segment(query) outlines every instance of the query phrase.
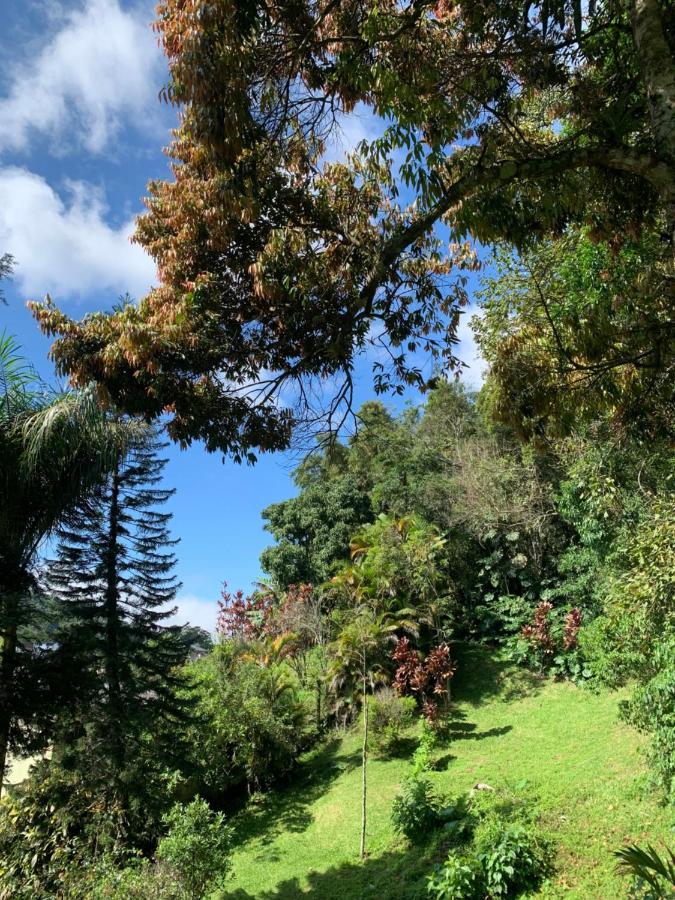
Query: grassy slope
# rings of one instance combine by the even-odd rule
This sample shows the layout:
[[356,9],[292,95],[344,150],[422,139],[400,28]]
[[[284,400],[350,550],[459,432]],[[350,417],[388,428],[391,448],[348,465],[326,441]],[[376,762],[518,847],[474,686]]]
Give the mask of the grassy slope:
[[[457,707],[453,722],[453,739],[438,751],[439,768],[432,777],[440,790],[453,795],[465,791],[480,780],[496,787],[506,782],[537,797],[542,821],[559,846],[556,874],[537,896],[610,899],[625,896],[625,883],[614,875],[611,851],[629,840],[673,843],[668,812],[640,792],[635,777],[644,771],[639,754],[640,736],[617,720],[618,695],[596,695],[568,684],[543,681],[497,662],[480,648],[465,651],[455,685]],[[360,759],[358,735],[348,735],[342,740],[335,740],[306,763],[301,782],[270,795],[241,814],[236,824],[239,843],[233,859],[235,875],[226,896],[232,900],[311,897],[321,900],[400,900],[423,895],[424,876],[435,862],[395,837],[389,822],[390,804],[409,768],[409,759],[372,760],[369,766],[368,860],[358,861]]]

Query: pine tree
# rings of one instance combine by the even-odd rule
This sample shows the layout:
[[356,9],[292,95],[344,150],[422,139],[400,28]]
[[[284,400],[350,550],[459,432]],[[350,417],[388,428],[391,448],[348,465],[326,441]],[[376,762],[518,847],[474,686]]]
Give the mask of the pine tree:
[[157,455],[163,446],[152,431],[147,438],[136,442],[124,456],[120,455],[110,475],[72,512],[58,532],[57,556],[48,566],[46,578],[48,589],[61,605],[61,614],[55,638],[59,709],[54,758],[64,771],[77,774],[78,782],[91,788],[92,795],[106,798],[120,814],[126,830],[137,831],[149,814],[162,772],[176,764],[178,726],[186,714],[179,696],[181,684],[179,668],[189,653],[189,643],[181,627],[165,624],[179,585],[173,574],[175,560],[169,530],[170,514],[160,509],[174,492],[159,486],[166,461]]

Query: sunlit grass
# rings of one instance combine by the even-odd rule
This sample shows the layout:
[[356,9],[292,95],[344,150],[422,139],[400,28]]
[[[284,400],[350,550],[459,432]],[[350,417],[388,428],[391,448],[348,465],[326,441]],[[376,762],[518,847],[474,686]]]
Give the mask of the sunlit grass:
[[[612,851],[628,841],[674,844],[671,815],[644,788],[644,767],[639,751],[643,739],[618,719],[619,694],[595,694],[566,683],[546,682],[497,661],[494,655],[478,647],[465,651],[455,685],[456,709],[452,727],[453,737],[437,753],[440,769],[431,775],[439,790],[453,795],[467,790],[480,780],[498,788],[506,783],[531,799],[559,848],[555,875],[536,896],[554,898],[618,898],[626,895],[626,882],[615,874]],[[233,859],[234,873],[228,898],[291,898],[306,895],[324,900],[376,900],[424,897],[424,876],[434,864],[433,855],[412,849],[395,836],[389,820],[391,802],[410,767],[409,753],[395,760],[372,759],[369,768],[368,859],[362,864],[358,859],[360,777],[359,736],[349,733],[315,754],[305,765],[301,782],[272,794],[241,815],[235,824],[239,843]]]

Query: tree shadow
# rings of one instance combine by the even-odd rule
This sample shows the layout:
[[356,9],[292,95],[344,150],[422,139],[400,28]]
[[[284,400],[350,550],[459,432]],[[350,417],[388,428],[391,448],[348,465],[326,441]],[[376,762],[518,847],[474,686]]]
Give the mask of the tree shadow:
[[477,724],[469,722],[453,720],[448,722],[444,730],[447,737],[450,741],[465,740],[471,740],[476,741],[503,735],[511,731],[514,726],[508,725],[500,727],[496,727],[480,732],[476,732]]
[[427,876],[444,855],[442,851],[425,851],[418,848],[406,848],[399,851],[391,851],[362,861],[358,859],[333,867],[322,873],[310,872],[306,874],[307,886],[303,885],[298,877],[279,883],[274,889],[253,895],[242,889],[226,892],[221,900],[297,900],[302,897],[314,900],[343,900],[348,897],[363,900],[414,900],[426,896],[425,885]]
[[476,707],[490,698],[497,698],[510,702],[535,694],[547,684],[545,678],[524,668],[517,667],[512,661],[501,658],[494,649],[483,644],[457,643],[455,651],[458,664],[456,675],[452,678],[453,699]]
[[340,753],[341,739],[335,736],[307,755],[295,772],[292,781],[269,792],[255,797],[234,817],[236,846],[242,846],[264,836],[266,846],[272,842],[277,835],[284,832],[302,832],[314,821],[309,807],[327,791],[329,784],[342,774],[360,764],[362,756],[358,750],[348,754]]
[[372,754],[377,760],[384,761],[396,759],[406,759],[410,757],[417,748],[419,744],[419,739],[414,736],[406,736],[398,739],[391,747],[386,748],[376,748],[372,750]]
[[446,753],[432,762],[430,767],[434,771],[444,771],[448,768],[450,763],[458,757],[450,753]]

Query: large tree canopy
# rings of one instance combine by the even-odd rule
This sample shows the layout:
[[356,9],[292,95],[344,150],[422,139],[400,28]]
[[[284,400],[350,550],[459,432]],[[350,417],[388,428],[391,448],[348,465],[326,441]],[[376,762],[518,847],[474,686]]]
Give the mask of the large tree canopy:
[[[58,367],[80,385],[94,379],[118,406],[132,413],[171,415],[170,433],[175,440],[205,439],[208,448],[242,454],[285,446],[298,419],[317,417],[313,389],[317,378],[335,387],[325,413],[333,422],[349,399],[355,358],[370,340],[385,343],[391,365],[376,362],[376,388],[385,389],[424,380],[405,354],[420,349],[440,353],[453,365],[453,339],[473,257],[466,240],[504,240],[519,249],[542,236],[558,236],[571,221],[588,225],[596,236],[637,235],[645,226],[663,235],[667,291],[672,292],[675,216],[675,6],[664,0],[428,0],[163,0],[156,25],[172,72],[165,96],[181,108],[182,120],[169,149],[174,179],[152,183],[135,238],[156,259],[161,284],[138,304],[72,322],[49,302],[34,308],[44,331],[61,336],[53,351]],[[342,163],[323,162],[325,143],[341,114],[351,112],[360,103],[382,119],[384,134]],[[300,407],[282,402],[292,384]]]

